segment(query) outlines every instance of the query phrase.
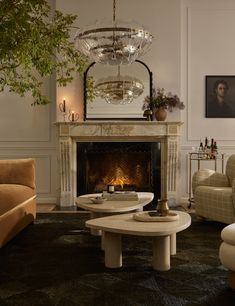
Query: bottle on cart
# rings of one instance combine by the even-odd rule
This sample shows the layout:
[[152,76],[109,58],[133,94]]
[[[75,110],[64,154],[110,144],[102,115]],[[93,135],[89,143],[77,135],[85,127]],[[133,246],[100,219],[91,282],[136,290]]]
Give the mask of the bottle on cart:
[[211,142],[211,148],[215,147],[214,146],[214,139],[212,137]]
[[210,159],[210,152],[211,154],[210,148],[210,144],[208,139],[206,136],[205,141],[205,153],[207,154],[206,158],[209,159]]
[[208,138],[206,136],[205,140],[204,151],[206,151],[208,144]]
[[214,143],[214,155],[216,156],[218,153],[218,148],[216,140]]
[[215,158],[214,149],[214,140],[212,137],[211,141],[211,145],[210,149],[211,153],[210,152],[211,156],[211,159],[214,159]]
[[204,150],[203,144],[201,140],[200,141],[199,152],[203,152]]

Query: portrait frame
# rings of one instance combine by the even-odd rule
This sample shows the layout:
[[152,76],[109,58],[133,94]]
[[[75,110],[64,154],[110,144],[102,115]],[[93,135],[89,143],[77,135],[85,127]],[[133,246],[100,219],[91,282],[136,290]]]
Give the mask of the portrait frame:
[[[235,75],[206,75],[205,80],[205,102],[206,100],[205,107],[205,114],[206,118],[235,118]],[[221,86],[224,87],[224,97],[218,97],[219,93],[218,92],[219,87],[221,90]],[[225,100],[221,104],[221,99]]]

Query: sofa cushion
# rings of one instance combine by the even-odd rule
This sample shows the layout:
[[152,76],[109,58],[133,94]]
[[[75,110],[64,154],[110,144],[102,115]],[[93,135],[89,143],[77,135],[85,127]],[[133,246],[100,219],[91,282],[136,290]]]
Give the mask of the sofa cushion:
[[24,185],[33,188],[35,188],[35,160],[33,159],[18,159],[14,160],[10,159],[12,160],[0,160],[0,184],[13,184]]
[[27,186],[22,185],[6,184],[0,184],[0,216],[23,202],[28,199],[35,195],[35,189],[33,189]]

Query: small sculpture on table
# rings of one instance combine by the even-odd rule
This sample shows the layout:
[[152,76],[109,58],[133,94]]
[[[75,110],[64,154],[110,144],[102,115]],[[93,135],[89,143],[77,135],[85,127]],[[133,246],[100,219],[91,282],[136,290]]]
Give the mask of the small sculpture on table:
[[148,109],[146,111],[145,109],[143,116],[146,117],[147,121],[152,121],[152,114],[153,114],[152,110]]
[[159,215],[163,216],[167,216],[169,214],[169,210],[168,203],[167,199],[161,199],[163,200],[158,200],[158,201],[156,209],[159,214]]

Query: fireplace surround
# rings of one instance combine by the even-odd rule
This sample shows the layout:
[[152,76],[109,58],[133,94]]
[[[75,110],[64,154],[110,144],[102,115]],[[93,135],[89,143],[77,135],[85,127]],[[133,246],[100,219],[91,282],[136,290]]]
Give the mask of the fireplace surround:
[[160,190],[161,198],[174,198],[176,201],[178,197],[178,178],[180,170],[179,165],[180,130],[181,122],[170,122],[126,121],[87,121],[83,122],[58,122],[59,154],[59,166],[60,186],[59,201],[61,206],[74,206],[77,193],[77,169],[79,161],[79,154],[77,151],[77,145],[80,143],[123,143],[128,142],[159,143],[161,148],[160,155]]

